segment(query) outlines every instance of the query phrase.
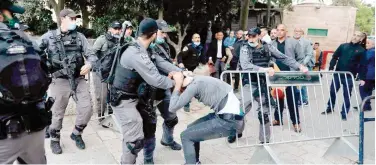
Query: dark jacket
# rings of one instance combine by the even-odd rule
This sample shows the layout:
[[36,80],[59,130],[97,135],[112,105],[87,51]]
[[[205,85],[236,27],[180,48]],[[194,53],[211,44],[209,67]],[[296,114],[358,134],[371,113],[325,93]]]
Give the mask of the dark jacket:
[[[211,56],[212,58],[213,63],[215,63],[217,59],[217,52],[218,44],[217,40],[213,40],[209,47],[207,54],[207,56],[208,60]],[[228,56],[227,56],[225,51],[226,47],[225,47],[222,39],[222,58],[226,58],[226,61],[224,62],[227,62]]]
[[359,72],[359,78],[362,80],[375,80],[375,48],[373,48],[366,51],[365,55],[363,55],[361,60]]
[[365,50],[360,44],[346,43],[340,45],[334,53],[330,62],[329,70],[333,70],[335,65],[336,66],[335,71],[347,71],[351,72],[354,76],[357,74],[361,58],[364,54]]
[[233,46],[234,49],[231,51],[233,56],[233,57],[230,64],[233,66],[236,66],[237,65],[239,60],[240,50],[241,46],[246,42],[248,41],[244,40],[238,40],[237,38],[237,40]]
[[193,70],[200,64],[198,63],[206,64],[207,60],[203,53],[203,47],[202,45],[198,46],[195,46],[191,43],[188,44],[188,45],[184,47],[182,51],[177,55],[177,58],[178,64],[183,63],[185,67],[189,70]]

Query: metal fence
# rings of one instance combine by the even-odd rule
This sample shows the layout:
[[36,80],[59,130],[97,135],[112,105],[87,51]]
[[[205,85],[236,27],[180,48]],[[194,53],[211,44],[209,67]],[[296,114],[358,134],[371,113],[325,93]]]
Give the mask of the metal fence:
[[371,100],[372,98],[374,101],[375,97],[373,94],[373,96],[369,96],[365,98],[362,102],[360,111],[359,116],[360,123],[359,128],[359,157],[358,164],[363,164],[364,158],[364,123],[367,122],[371,121],[375,121],[375,118],[365,118],[364,115],[364,109],[366,102]]
[[112,112],[112,110],[110,106],[107,102],[108,86],[108,84],[104,83],[101,82],[99,78],[96,74],[95,72],[91,72],[88,77],[88,78],[93,100],[92,103],[94,103],[93,108],[93,117],[90,119],[93,120],[98,121],[100,125],[104,127],[113,129],[117,131],[119,131],[119,126]]
[[[258,151],[252,156],[250,163],[281,163],[272,150],[271,146],[277,144],[282,144],[316,140],[331,139],[335,139],[324,155],[337,154],[351,154],[358,155],[358,150],[345,137],[359,136],[358,127],[359,120],[357,112],[350,109],[351,105],[356,105],[359,110],[357,90],[352,98],[351,95],[352,91],[355,86],[354,76],[348,72],[310,72],[306,73],[298,72],[276,72],[273,77],[261,72],[243,71],[224,71],[221,76],[221,80],[225,81],[232,85],[236,90],[234,91],[241,102],[241,106],[246,114],[243,126],[244,132],[239,126],[238,134],[242,133],[243,137],[236,140],[236,144],[230,144],[230,147],[257,147]],[[305,104],[305,96],[309,104]],[[301,106],[295,106],[300,102]],[[235,82],[239,82],[239,87]],[[259,133],[258,137],[254,137]],[[346,146],[346,150],[342,149]]]

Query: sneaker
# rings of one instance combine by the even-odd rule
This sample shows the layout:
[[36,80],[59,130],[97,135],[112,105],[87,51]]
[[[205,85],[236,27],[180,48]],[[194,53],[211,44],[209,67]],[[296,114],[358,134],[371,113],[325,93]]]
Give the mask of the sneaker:
[[71,139],[75,141],[76,145],[79,149],[85,149],[85,144],[83,140],[81,135],[76,135],[72,133],[70,137],[71,137]]
[[321,115],[330,114],[334,112],[334,110],[332,111],[329,109],[328,109],[320,114],[323,114]]
[[168,144],[162,141],[161,140],[161,144],[164,146],[167,146],[171,148],[173,150],[181,150],[182,148],[182,146],[178,143],[174,141],[172,143]]
[[[281,122],[276,120],[273,120],[272,125],[273,126],[277,126],[281,125]],[[282,125],[283,125],[283,124],[282,123]]]
[[151,159],[144,159],[144,164],[154,164],[153,158]]
[[[236,136],[229,136],[227,140],[229,144],[230,143],[234,143],[236,140]],[[242,133],[240,133],[239,135],[238,133],[238,138],[241,138],[242,137]]]
[[294,124],[293,127],[294,127],[294,131],[298,133],[302,132],[301,131],[301,128],[299,124]]
[[190,112],[190,107],[184,107],[184,111],[186,112]]
[[303,106],[308,106],[309,105],[308,101],[304,101],[306,102],[303,102]]
[[50,146],[51,150],[53,154],[61,154],[62,153],[62,149],[60,145],[60,142],[58,141],[52,141],[51,139]]

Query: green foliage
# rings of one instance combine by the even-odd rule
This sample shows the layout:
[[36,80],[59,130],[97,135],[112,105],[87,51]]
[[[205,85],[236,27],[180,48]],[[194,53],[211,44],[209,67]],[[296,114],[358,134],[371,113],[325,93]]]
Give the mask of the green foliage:
[[45,2],[43,1],[38,1],[27,0],[23,1],[20,1],[19,4],[20,5],[24,7],[26,11],[24,14],[18,16],[20,20],[26,24],[30,27],[29,30],[33,32],[36,35],[40,35],[48,31],[49,26],[50,26],[54,23],[52,19],[52,13],[51,11],[44,8]]
[[375,28],[374,23],[375,25],[375,7],[373,7],[363,4],[359,1],[357,1],[356,5],[358,9],[356,17],[356,26],[363,32],[365,32],[370,35],[373,31]]

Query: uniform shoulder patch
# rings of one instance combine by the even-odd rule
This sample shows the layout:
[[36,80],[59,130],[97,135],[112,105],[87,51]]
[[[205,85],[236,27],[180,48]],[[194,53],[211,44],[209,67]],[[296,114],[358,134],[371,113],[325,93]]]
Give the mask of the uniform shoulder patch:
[[246,54],[248,53],[248,49],[247,46],[243,45],[245,46],[242,46],[241,51],[241,53]]
[[146,53],[141,53],[141,55],[140,55],[142,60],[143,60],[145,64],[149,65],[151,62],[151,60],[148,54]]

